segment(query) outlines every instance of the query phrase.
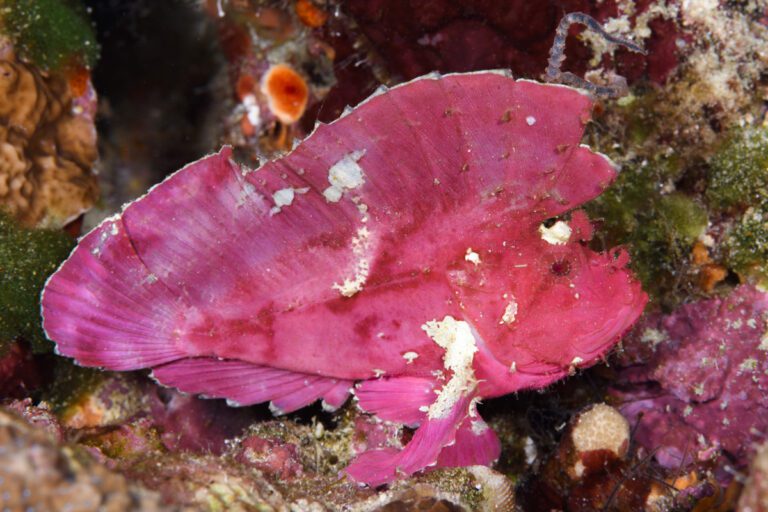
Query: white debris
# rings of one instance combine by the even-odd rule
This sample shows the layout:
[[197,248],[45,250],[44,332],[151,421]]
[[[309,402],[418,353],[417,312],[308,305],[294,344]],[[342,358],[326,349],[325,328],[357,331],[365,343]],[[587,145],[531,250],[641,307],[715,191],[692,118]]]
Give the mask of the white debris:
[[408,351],[401,356],[406,360],[406,364],[412,364],[414,360],[418,358],[419,354],[413,351]]
[[503,314],[499,323],[508,325],[514,322],[518,311],[518,305],[516,301],[512,298],[505,308]]
[[[90,252],[95,256],[99,256],[109,238],[118,234],[119,230],[117,223],[120,219],[119,214],[109,218],[104,222],[102,230],[99,235],[98,240]],[[108,231],[106,222],[110,222]]]
[[346,155],[340,160],[331,166],[328,172],[328,180],[331,186],[324,190],[323,194],[328,202],[338,202],[341,198],[344,191],[360,187],[364,182],[363,168],[357,163],[365,155],[365,150],[354,151]]
[[283,207],[291,205],[293,202],[297,193],[302,194],[307,193],[310,189],[306,187],[298,189],[288,187],[276,191],[272,196],[275,206],[270,211],[270,216],[280,212]]
[[244,206],[248,201],[255,193],[256,189],[251,183],[245,182],[238,195],[238,199],[236,203],[236,208],[240,208]]
[[480,258],[479,254],[473,251],[471,247],[467,249],[464,259],[469,262],[473,263],[475,266],[479,265],[481,261]]
[[293,201],[295,196],[294,188],[285,188],[277,191],[273,194],[273,200],[275,205],[270,211],[270,215],[274,215],[280,212],[282,207],[290,205]]
[[642,334],[640,340],[642,342],[651,345],[651,348],[655,349],[658,344],[667,340],[666,332],[658,329],[652,328],[647,328]]
[[481,420],[471,420],[470,423],[472,433],[477,436],[481,435],[489,429],[488,425],[484,421],[480,419]]
[[334,283],[331,289],[337,289],[344,297],[351,297],[361,291],[369,274],[370,266],[367,255],[370,244],[370,232],[367,227],[363,226],[357,230],[357,236],[352,239],[352,250],[356,260],[353,278],[346,278],[342,284]]
[[526,122],[529,126],[533,126],[536,122],[536,118],[533,116],[527,116],[526,118]]
[[715,244],[715,240],[714,239],[711,235],[707,234],[701,234],[698,238],[699,241],[705,246],[709,248],[714,248]]
[[246,117],[248,121],[254,128],[258,128],[261,123],[260,107],[258,106],[256,97],[252,94],[248,94],[243,98],[242,103],[243,107],[246,112]]
[[476,381],[472,364],[477,347],[471,328],[466,321],[458,321],[451,316],[446,316],[442,321],[432,320],[425,323],[422,328],[433,340],[436,344],[445,349],[444,360],[444,369],[451,370],[453,374],[450,379],[437,394],[437,399],[429,408],[428,419],[435,419],[444,418],[463,396],[476,385]]
[[534,440],[530,437],[526,437],[524,441],[524,450],[526,462],[528,465],[532,465],[535,461],[537,457],[537,449]]
[[766,320],[766,325],[765,323],[766,330],[761,337],[760,342],[758,349],[764,351],[768,351],[768,320]]
[[338,202],[341,198],[343,193],[342,189],[332,186],[327,188],[323,192],[324,196],[328,202]]
[[540,225],[539,230],[542,240],[552,245],[564,245],[569,241],[572,231],[572,230],[565,221],[557,221],[549,228],[542,224]]

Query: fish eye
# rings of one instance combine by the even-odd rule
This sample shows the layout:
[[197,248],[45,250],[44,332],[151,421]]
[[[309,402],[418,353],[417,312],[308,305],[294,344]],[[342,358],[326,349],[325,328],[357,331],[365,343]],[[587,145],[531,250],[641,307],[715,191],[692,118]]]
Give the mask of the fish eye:
[[554,275],[559,277],[563,277],[569,275],[571,271],[571,261],[565,258],[561,258],[553,262],[550,267],[550,272]]

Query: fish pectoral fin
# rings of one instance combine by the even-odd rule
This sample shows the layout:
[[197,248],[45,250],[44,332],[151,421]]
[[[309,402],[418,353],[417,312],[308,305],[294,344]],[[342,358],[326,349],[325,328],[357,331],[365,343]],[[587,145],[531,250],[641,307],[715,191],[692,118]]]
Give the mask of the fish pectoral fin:
[[381,378],[363,381],[356,386],[354,393],[358,401],[358,406],[364,411],[376,415],[379,419],[405,424],[411,426],[416,426],[424,420],[428,406],[435,400],[434,389],[438,386],[432,378],[406,377]]
[[472,389],[452,399],[448,407],[434,407],[440,399],[435,400],[422,419],[421,424],[405,447],[401,450],[386,449],[368,451],[358,456],[344,471],[355,481],[367,484],[373,487],[388,483],[400,477],[408,476],[423,469],[438,465],[441,453],[447,447],[461,440],[456,433],[473,408],[474,390]]
[[184,392],[203,395],[212,398],[226,398],[231,405],[250,405],[270,401],[272,411],[278,415],[294,411],[320,399],[331,408],[337,408],[346,400],[352,385],[351,381],[290,371],[236,360],[224,360],[208,357],[182,359],[154,368],[151,376],[161,384],[174,387]]

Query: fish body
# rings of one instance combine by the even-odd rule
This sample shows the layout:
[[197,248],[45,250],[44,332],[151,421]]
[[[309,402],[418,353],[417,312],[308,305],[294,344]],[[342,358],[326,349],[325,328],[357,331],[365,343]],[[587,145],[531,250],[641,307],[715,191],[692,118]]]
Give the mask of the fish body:
[[[622,251],[594,252],[587,245],[592,230],[585,213],[573,209],[598,195],[616,177],[610,160],[579,143],[593,100],[577,89],[514,79],[504,71],[428,76],[376,94],[330,125],[321,125],[292,152],[253,171],[233,163],[229,148],[187,166],[90,232],[47,284],[42,301],[44,327],[60,353],[82,364],[120,370],[151,368],[158,382],[242,405],[271,401],[275,412],[290,412],[321,398],[330,409],[342,405],[354,386],[360,407],[382,418],[420,427],[405,449],[364,452],[347,470],[351,478],[374,486],[434,465],[488,464],[499,455],[499,440],[476,413],[476,400],[543,386],[599,359],[640,315],[647,298],[625,267],[628,258]],[[551,220],[570,211],[569,219]]]

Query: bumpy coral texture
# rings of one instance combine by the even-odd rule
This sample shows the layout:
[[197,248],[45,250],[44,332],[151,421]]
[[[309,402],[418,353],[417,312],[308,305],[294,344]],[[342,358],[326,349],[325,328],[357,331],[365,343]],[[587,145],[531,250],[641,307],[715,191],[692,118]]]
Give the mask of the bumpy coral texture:
[[0,500],[5,510],[76,510],[86,512],[95,511],[140,510],[152,511],[163,510],[158,496],[130,485],[123,476],[112,472],[70,447],[59,447],[43,430],[34,428],[14,414],[0,410],[0,443],[4,448],[0,453]]
[[59,75],[43,76],[35,67],[17,60],[7,49],[0,58],[0,165],[0,200],[4,209],[29,226],[60,226],[91,206],[97,197],[97,186],[92,167],[97,157],[96,136],[93,120],[95,97],[89,87],[79,95],[75,94],[68,83]]
[[404,449],[382,449],[364,453],[346,470],[354,479],[376,485],[433,466],[489,465],[499,454],[499,439],[476,412],[476,400],[546,385],[598,360],[639,315],[647,298],[625,268],[627,257],[621,250],[599,255],[585,245],[593,231],[583,211],[551,223],[547,221],[598,195],[616,176],[610,161],[579,143],[593,103],[587,95],[566,87],[518,81],[500,72],[482,73],[426,77],[374,96],[334,123],[321,126],[289,155],[253,171],[233,164],[229,148],[187,167],[87,235],[46,288],[43,297],[44,327],[61,353],[87,365],[122,370],[152,368],[156,380],[186,391],[248,404],[270,401],[275,413],[291,412],[320,399],[332,410],[344,403],[355,380],[359,405],[379,418],[419,427]]
[[725,298],[716,298],[686,305],[669,315],[649,317],[627,342],[626,362],[634,364],[622,370],[625,404],[621,411],[638,424],[636,439],[654,453],[657,460],[670,469],[695,463],[705,465],[724,455],[742,469],[746,466],[757,442],[761,441],[768,426],[768,376],[766,320],[768,313],[768,295],[748,286],[742,286]]

